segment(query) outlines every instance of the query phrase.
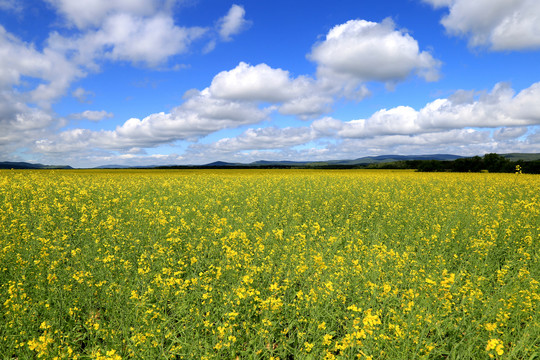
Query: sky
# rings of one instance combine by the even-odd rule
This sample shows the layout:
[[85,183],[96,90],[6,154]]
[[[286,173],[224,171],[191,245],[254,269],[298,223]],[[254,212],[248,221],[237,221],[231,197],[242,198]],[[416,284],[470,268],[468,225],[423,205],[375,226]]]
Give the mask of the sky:
[[470,156],[488,153],[540,152],[540,2],[536,0],[346,0],[335,1],[221,0],[0,0],[0,161],[25,161],[85,168],[111,164],[136,166],[205,164],[215,161],[250,163],[259,160],[310,160],[353,159],[365,156],[389,154],[415,155],[443,153]]

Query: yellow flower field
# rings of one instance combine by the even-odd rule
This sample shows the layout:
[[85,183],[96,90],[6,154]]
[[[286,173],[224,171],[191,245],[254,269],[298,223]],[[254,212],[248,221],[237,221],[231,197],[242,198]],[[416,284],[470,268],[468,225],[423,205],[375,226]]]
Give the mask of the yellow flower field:
[[540,176],[520,174],[438,174],[403,171],[241,170],[138,170],[18,171],[2,170],[0,174],[0,358],[5,359],[523,359],[540,359]]

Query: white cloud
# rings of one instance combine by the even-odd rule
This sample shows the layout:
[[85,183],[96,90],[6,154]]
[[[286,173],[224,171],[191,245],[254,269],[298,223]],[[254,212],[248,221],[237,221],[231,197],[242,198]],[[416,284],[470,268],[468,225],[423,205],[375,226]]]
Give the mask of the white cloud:
[[251,128],[245,131],[241,134],[232,138],[224,138],[210,144],[193,144],[189,146],[185,158],[190,160],[190,164],[202,164],[220,160],[231,162],[248,163],[260,160],[299,160],[300,156],[313,160],[312,154],[318,153],[318,149],[304,149],[300,154],[294,147],[308,143],[316,138],[316,133],[309,127],[290,127],[284,128],[268,127],[266,128]]
[[490,131],[469,129],[456,129],[444,132],[419,134],[411,136],[407,135],[392,135],[378,136],[366,139],[347,139],[330,147],[331,152],[338,154],[339,158],[355,158],[354,154],[360,154],[364,155],[369,154],[377,155],[386,154],[415,154],[438,153],[448,153],[466,155],[476,155],[481,153],[486,150],[490,150],[496,147],[496,143],[491,138]]
[[486,131],[471,129],[454,129],[445,132],[427,133],[410,136],[408,135],[388,135],[378,136],[360,141],[350,141],[350,145],[356,144],[360,146],[372,148],[378,148],[377,152],[384,151],[393,151],[392,147],[401,146],[417,147],[421,149],[428,146],[434,147],[441,146],[447,147],[452,146],[461,146],[472,145],[478,143],[485,143],[490,141],[490,132]]
[[76,88],[72,93],[73,98],[74,97],[81,103],[91,104],[92,102],[91,98],[95,96],[95,93],[88,91],[81,87]]
[[447,6],[449,10],[448,15],[443,18],[441,22],[450,34],[468,36],[470,46],[488,46],[493,50],[498,51],[532,49],[540,49],[540,2],[536,0],[454,0],[423,0],[437,7]]
[[51,128],[56,121],[49,111],[45,111],[37,108],[32,108],[21,102],[14,96],[7,92],[0,92],[0,153],[5,155],[13,153],[17,150],[23,149],[32,145],[33,139],[51,135]]
[[233,4],[228,13],[222,18],[218,22],[218,31],[220,38],[224,41],[230,41],[232,36],[238,34],[250,25],[250,22],[245,19],[245,9],[241,6]]
[[249,150],[276,149],[286,148],[298,145],[304,144],[314,139],[315,135],[313,131],[308,127],[304,127],[294,128],[290,127],[281,129],[274,127],[265,127],[267,128],[249,129],[237,137],[233,138],[223,138],[212,144],[208,145],[192,145],[192,148],[200,148],[208,149],[225,153]]
[[107,17],[100,28],[89,30],[78,36],[64,37],[56,33],[51,34],[48,41],[50,47],[70,55],[71,61],[82,66],[97,70],[96,60],[107,59],[117,61],[128,61],[134,63],[141,63],[151,67],[155,67],[164,63],[172,56],[186,52],[193,41],[201,37],[207,30],[200,27],[194,27],[186,28],[175,25],[173,18],[169,15],[159,13],[153,16],[145,17],[124,13],[118,13]]
[[194,140],[220,130],[259,122],[267,118],[268,110],[261,110],[254,104],[238,102],[212,98],[207,88],[206,89],[200,92],[191,95],[183,104],[175,108],[169,114],[164,112],[152,114],[142,119],[131,118],[112,131],[93,131],[82,129],[76,129],[63,132],[55,138],[41,140],[36,146],[36,150],[43,153],[55,153],[63,151],[74,151],[74,147],[82,150],[91,148],[127,151],[133,148],[147,148],[165,144],[170,144],[179,140]]
[[90,36],[90,41],[99,45],[103,49],[111,48],[111,50],[104,50],[104,55],[114,60],[125,60],[133,62],[144,62],[151,66],[159,65],[171,56],[187,51],[189,44],[205,32],[203,28],[183,28],[175,25],[173,19],[169,16],[158,15],[148,18],[143,18],[125,14],[118,14],[108,18],[101,29]]
[[33,139],[49,135],[53,126],[61,121],[53,117],[50,107],[52,103],[65,93],[71,82],[82,74],[79,69],[68,62],[62,55],[55,51],[47,48],[42,51],[37,51],[32,44],[26,43],[9,33],[0,25],[0,135],[0,153],[10,153],[16,149],[25,149]]
[[503,127],[503,128],[496,129],[493,134],[493,138],[498,141],[510,140],[518,138],[526,134],[528,129],[526,128],[528,127],[515,127],[511,128],[507,127]]
[[245,18],[246,13],[244,7],[239,5],[233,4],[226,15],[219,19],[216,23],[214,29],[213,29],[207,33],[210,34],[210,38],[202,50],[202,54],[207,54],[213,51],[216,47],[219,41],[227,42],[232,41],[233,36],[238,34],[247,29],[253,23]]
[[298,116],[303,119],[319,115],[330,110],[330,105],[334,100],[332,94],[325,89],[315,80],[306,76],[300,76],[292,79],[289,72],[285,70],[272,68],[265,64],[259,64],[255,66],[242,62],[231,71],[223,71],[215,76],[209,88],[210,93],[217,98],[239,101],[267,102],[276,104],[280,104],[279,111],[283,114]]
[[231,7],[226,15],[218,20],[215,29],[207,27],[182,27],[175,24],[173,16],[173,8],[183,0],[90,0],[86,1],[74,0],[46,0],[65,18],[68,25],[75,26],[80,32],[79,36],[63,37],[55,33],[51,34],[51,41],[55,46],[71,52],[75,51],[79,62],[95,68],[94,60],[103,58],[140,63],[153,67],[161,64],[174,55],[185,53],[193,41],[208,33],[212,38],[202,50],[204,54],[210,52],[216,47],[218,37],[223,41],[230,41],[232,37],[247,28],[252,22],[245,20],[245,11],[243,7],[235,4]]
[[279,112],[286,115],[294,115],[303,120],[307,120],[309,119],[331,111],[331,106],[334,101],[334,99],[331,94],[323,92],[314,85],[311,89],[307,88],[302,94],[282,104],[279,108]]
[[335,119],[331,117],[324,117],[324,118],[313,121],[311,125],[312,129],[318,134],[322,137],[335,137],[337,134],[337,132],[343,129],[344,124],[342,121]]
[[286,101],[298,97],[312,86],[312,81],[305,77],[300,77],[296,79],[291,79],[289,72],[281,69],[274,69],[265,64],[261,64],[254,66],[241,62],[237,67],[229,71],[223,71],[216,75],[213,80],[209,89],[213,96],[220,98],[233,100],[262,101],[274,103]]
[[319,78],[335,82],[355,81],[355,85],[362,82],[375,81],[386,82],[390,84],[403,80],[412,74],[416,74],[428,81],[434,81],[438,79],[440,62],[433,58],[431,54],[425,51],[420,51],[417,41],[404,31],[395,29],[393,20],[387,19],[381,23],[377,23],[361,20],[352,20],[332,28],[326,36],[325,40],[315,45],[308,57],[318,64],[317,74]]
[[439,62],[426,52],[419,52],[418,44],[410,35],[394,29],[396,25],[389,19],[380,24],[359,20],[353,20],[333,28],[328,34],[325,41],[315,45],[312,52],[308,57],[318,63],[317,79],[306,76],[292,77],[287,70],[272,68],[264,63],[253,66],[242,62],[233,70],[223,71],[215,76],[209,88],[212,95],[218,98],[239,101],[269,102],[280,105],[279,111],[284,114],[297,116],[303,119],[308,119],[329,111],[336,97],[345,96],[359,100],[369,95],[369,91],[364,83],[368,81],[381,81],[391,85],[415,72],[428,80],[435,80],[438,75]]
[[419,124],[417,111],[410,107],[404,106],[400,106],[389,110],[385,109],[379,110],[368,119],[353,120],[345,123],[342,130],[339,131],[339,135],[346,138],[369,137],[380,135],[397,134],[415,134],[422,130]]
[[103,110],[99,111],[95,111],[87,110],[85,112],[72,114],[69,116],[74,119],[85,119],[91,121],[97,122],[102,120],[106,118],[110,118],[114,116],[114,114],[107,112]]
[[83,151],[84,152],[93,150],[90,146],[93,134],[92,130],[82,129],[74,129],[70,130],[64,131],[53,137],[56,140],[50,140],[52,137],[40,139],[34,142],[34,151],[46,156],[52,156],[66,154],[71,154]]
[[[540,106],[538,102],[540,95],[540,83],[536,83],[516,94],[506,83],[498,83],[491,92],[484,94],[477,99],[464,100],[462,96],[458,96],[459,101],[453,101],[451,96],[447,99],[438,99],[428,104],[418,111],[410,107],[404,106],[379,110],[367,119],[361,119],[345,122],[338,128],[339,124],[334,121],[330,122],[330,128],[343,138],[367,138],[385,135],[410,135],[439,132],[454,129],[511,127],[535,125],[540,125]],[[327,120],[313,123],[324,130],[329,128]]]
[[152,15],[165,8],[166,2],[159,0],[87,0],[83,1],[77,0],[45,0],[56,7],[61,14],[63,14],[67,21],[81,29],[93,26],[98,27],[109,15],[120,13],[131,14],[137,16],[147,16]]
[[261,110],[255,104],[238,101],[231,101],[213,97],[208,88],[188,98],[186,102],[174,109],[172,113],[176,116],[185,117],[196,115],[202,119],[219,122],[224,122],[216,127],[219,129],[225,128],[228,123],[234,127],[241,124],[256,123],[266,119],[269,110]]
[[[522,122],[528,123],[532,122],[536,123],[540,122],[540,82],[537,82],[520,92],[506,104],[505,111],[512,115],[511,116],[522,120]],[[513,91],[508,88],[508,96],[512,95]]]
[[[304,160],[317,161],[344,159],[354,159],[362,156],[388,154],[415,154],[448,153],[471,156],[492,152],[529,152],[540,151],[539,132],[533,133],[523,140],[512,138],[508,135],[504,139],[494,134],[488,129],[453,129],[448,131],[406,135],[379,135],[368,138],[358,139],[343,139],[331,142],[325,142],[318,138],[313,125],[311,129],[305,127],[278,129],[274,128],[262,129],[249,129],[235,138],[226,138],[211,144],[195,144],[190,146],[185,157],[191,164],[202,164],[218,160],[247,163],[259,160],[285,160],[300,161]],[[308,142],[312,145],[308,148],[294,148]],[[328,125],[333,120],[328,118],[324,120]],[[513,128],[510,131],[516,136],[518,132]],[[521,127],[519,133],[524,131]]]
[[[71,82],[75,79],[83,74],[76,66],[67,61],[63,55],[53,49],[47,48],[40,52],[35,49],[33,45],[22,42],[21,40],[10,34],[0,25],[0,88],[6,90],[12,90],[12,86],[23,86],[14,93],[25,93],[27,101],[35,103],[45,107],[65,93]],[[21,80],[22,77],[29,77],[38,83],[32,88],[28,88]]]

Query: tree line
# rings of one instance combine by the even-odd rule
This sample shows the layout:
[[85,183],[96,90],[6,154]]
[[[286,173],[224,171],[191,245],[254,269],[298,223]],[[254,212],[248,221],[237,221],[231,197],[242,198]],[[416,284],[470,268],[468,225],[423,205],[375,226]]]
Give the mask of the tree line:
[[452,161],[442,160],[408,160],[389,163],[370,164],[367,168],[392,169],[416,169],[420,172],[483,172],[506,173],[522,172],[523,173],[540,174],[540,160],[527,161],[523,160],[513,161],[495,153],[489,153],[482,157],[478,156],[467,158],[460,158]]

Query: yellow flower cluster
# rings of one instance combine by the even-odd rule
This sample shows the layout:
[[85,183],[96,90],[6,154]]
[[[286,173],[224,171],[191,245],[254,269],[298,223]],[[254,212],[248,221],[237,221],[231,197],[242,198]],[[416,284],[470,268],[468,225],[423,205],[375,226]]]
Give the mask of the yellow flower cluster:
[[421,173],[409,171],[236,170],[79,170],[75,171],[0,171],[0,353],[3,358],[83,359],[352,359],[533,358],[540,353],[540,179],[537,175]]
[[[488,352],[489,352],[493,350],[497,355],[503,355],[504,353],[504,346],[501,340],[499,339],[490,339],[487,343],[486,349],[484,349]],[[489,353],[489,356],[493,358],[495,356],[491,353]]]

